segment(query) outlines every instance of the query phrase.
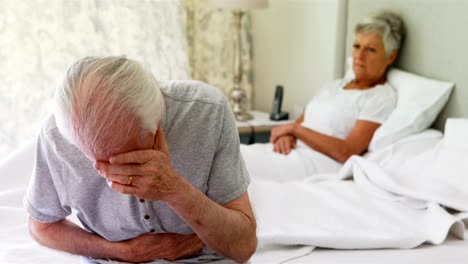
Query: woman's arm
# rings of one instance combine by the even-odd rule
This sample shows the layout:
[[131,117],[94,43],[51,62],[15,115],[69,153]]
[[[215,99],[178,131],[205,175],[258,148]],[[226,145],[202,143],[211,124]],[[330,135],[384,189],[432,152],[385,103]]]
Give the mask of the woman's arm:
[[145,234],[130,240],[119,242],[111,242],[97,235],[86,231],[77,225],[70,221],[65,219],[52,223],[46,223],[40,222],[29,216],[28,222],[30,235],[40,244],[47,247],[77,255],[132,262],[145,262],[152,261],[156,259],[164,259],[173,260],[192,255],[198,252],[203,248],[203,244],[199,238],[194,234],[189,235],[173,234],[169,233],[165,234]]
[[304,127],[298,122],[280,127],[272,131],[271,139],[273,144],[281,137],[285,135],[291,135],[299,139],[312,148],[338,161],[344,163],[351,155],[360,155],[366,150],[371,140],[374,133],[381,124],[373,122],[361,120],[358,120],[350,133],[344,140],[326,135]]
[[288,124],[276,127],[272,129],[270,137],[270,141],[271,143],[275,143],[281,136],[285,136],[288,134],[290,134],[290,129],[291,125],[300,125],[304,120],[304,114],[300,115],[293,124]]
[[[273,147],[273,151],[281,154],[285,154],[288,155],[292,149],[294,149],[296,145],[297,138],[294,136],[289,134],[287,135],[283,135],[277,138],[274,138],[275,132],[275,131],[280,130],[281,130],[283,126],[281,126],[272,129],[270,140],[274,145]],[[302,114],[294,123],[300,125],[304,120],[304,114]]]
[[304,114],[304,113],[300,115],[302,116],[300,116],[296,119],[295,124],[296,124],[300,125],[304,120]]

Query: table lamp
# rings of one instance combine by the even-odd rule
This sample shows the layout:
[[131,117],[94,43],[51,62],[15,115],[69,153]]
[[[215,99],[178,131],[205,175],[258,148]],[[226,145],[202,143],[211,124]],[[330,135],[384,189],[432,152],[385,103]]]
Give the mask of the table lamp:
[[237,121],[245,121],[253,119],[252,115],[248,113],[245,107],[247,98],[246,93],[241,87],[241,76],[242,72],[241,53],[242,48],[241,33],[241,26],[243,17],[246,9],[265,8],[268,6],[268,0],[207,0],[208,4],[214,7],[221,8],[232,9],[234,18],[235,34],[234,42],[233,79],[233,87],[229,93],[229,99],[234,114]]

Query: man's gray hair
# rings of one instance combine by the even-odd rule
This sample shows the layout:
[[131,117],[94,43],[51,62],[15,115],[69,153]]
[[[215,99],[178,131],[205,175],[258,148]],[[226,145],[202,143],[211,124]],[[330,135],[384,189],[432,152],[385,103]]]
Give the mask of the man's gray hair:
[[148,133],[154,134],[165,110],[163,97],[158,82],[150,72],[142,67],[138,62],[122,57],[86,57],[75,62],[68,70],[64,80],[57,90],[55,96],[55,109],[54,113],[59,131],[71,142],[79,147],[85,154],[89,154],[99,159],[107,160],[111,156],[118,153],[131,140],[137,140],[138,144],[142,142],[144,135]]
[[399,51],[403,41],[405,33],[405,29],[403,21],[401,17],[395,13],[388,11],[381,11],[376,13],[372,13],[363,19],[356,25],[355,29],[355,33],[373,32],[379,34],[382,38],[385,49],[387,56],[390,56],[393,51]]

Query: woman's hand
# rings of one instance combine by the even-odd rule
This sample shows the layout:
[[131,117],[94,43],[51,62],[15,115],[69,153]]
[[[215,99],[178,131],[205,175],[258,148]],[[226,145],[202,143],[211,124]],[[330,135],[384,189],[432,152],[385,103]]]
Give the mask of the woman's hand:
[[288,155],[291,151],[293,149],[296,147],[296,143],[297,139],[293,136],[289,135],[284,135],[286,136],[281,136],[274,144],[274,146],[273,151],[281,154]]
[[119,242],[122,255],[118,260],[139,263],[153,261],[157,259],[165,259],[171,261],[191,256],[199,252],[203,248],[204,244],[198,237],[196,234],[192,234],[186,235],[174,233],[152,234],[148,233],[126,241]]
[[293,123],[291,124],[289,124],[273,128],[271,131],[270,142],[274,144],[280,137],[287,135],[292,134],[295,124]]

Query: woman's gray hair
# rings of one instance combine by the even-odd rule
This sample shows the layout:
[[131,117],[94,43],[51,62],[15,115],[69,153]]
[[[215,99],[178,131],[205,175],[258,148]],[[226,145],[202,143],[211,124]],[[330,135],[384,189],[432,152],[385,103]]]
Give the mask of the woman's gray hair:
[[64,137],[77,146],[86,154],[101,159],[106,160],[120,151],[132,140],[136,140],[140,145],[145,134],[150,133],[154,135],[164,112],[164,100],[158,82],[149,71],[145,69],[138,62],[122,57],[86,57],[75,62],[68,70],[64,80],[57,90],[55,96],[55,109],[54,114],[58,129]]
[[355,29],[355,33],[373,32],[379,34],[382,38],[385,49],[387,56],[390,56],[393,51],[399,51],[403,41],[405,33],[405,29],[403,21],[400,16],[395,13],[388,11],[381,11],[376,13],[372,13],[363,19],[356,25]]

